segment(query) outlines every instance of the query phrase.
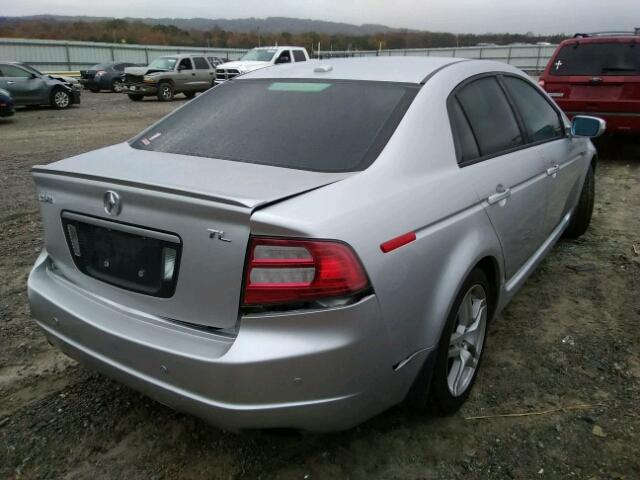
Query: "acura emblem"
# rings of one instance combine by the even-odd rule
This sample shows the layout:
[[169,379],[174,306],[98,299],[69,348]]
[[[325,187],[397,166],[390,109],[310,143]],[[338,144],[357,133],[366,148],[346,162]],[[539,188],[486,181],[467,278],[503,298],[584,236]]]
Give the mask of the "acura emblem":
[[121,212],[122,206],[121,202],[120,197],[116,192],[110,190],[104,193],[103,199],[104,209],[106,213],[113,216],[117,216]]

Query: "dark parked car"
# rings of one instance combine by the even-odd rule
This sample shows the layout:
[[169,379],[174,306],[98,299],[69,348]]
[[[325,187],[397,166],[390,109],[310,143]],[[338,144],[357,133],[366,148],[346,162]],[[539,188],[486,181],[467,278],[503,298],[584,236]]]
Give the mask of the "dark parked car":
[[15,112],[14,106],[14,102],[9,92],[0,88],[0,117],[7,117],[12,116]]
[[580,33],[560,44],[539,80],[540,84],[570,118],[577,115],[592,115],[604,119],[610,132],[640,134],[640,44],[640,27],[635,32],[591,33]]
[[14,99],[16,106],[37,105],[49,105],[55,108],[62,109],[67,108],[73,104],[79,104],[81,99],[80,85],[76,80],[66,77],[45,74],[27,64],[16,62],[0,62],[0,88],[8,91]]
[[113,63],[97,64],[87,70],[80,70],[81,77],[80,81],[83,86],[93,92],[98,92],[101,90],[109,90],[115,92],[122,92],[124,68],[128,67],[143,66],[138,64],[118,62],[120,63]]

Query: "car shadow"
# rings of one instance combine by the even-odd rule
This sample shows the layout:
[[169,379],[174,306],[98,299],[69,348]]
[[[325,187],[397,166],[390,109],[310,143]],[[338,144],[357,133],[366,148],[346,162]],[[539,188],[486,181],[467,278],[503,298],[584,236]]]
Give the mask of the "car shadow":
[[598,152],[598,159],[601,161],[616,161],[629,163],[630,159],[640,159],[640,136],[624,135],[605,135],[592,141]]

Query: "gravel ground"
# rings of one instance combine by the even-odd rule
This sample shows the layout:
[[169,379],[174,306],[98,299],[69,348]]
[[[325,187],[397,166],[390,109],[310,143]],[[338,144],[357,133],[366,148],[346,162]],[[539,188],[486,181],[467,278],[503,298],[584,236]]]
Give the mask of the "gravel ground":
[[[49,346],[29,316],[25,286],[28,272],[41,247],[42,233],[29,168],[127,139],[185,101],[163,104],[151,99],[134,104],[123,95],[84,93],[83,105],[64,111],[41,109],[20,110],[13,119],[0,120],[0,273],[4,279],[0,284],[0,478],[190,478],[199,479],[248,478],[317,479],[332,478],[438,479],[479,478],[556,479],[640,479],[640,422],[638,404],[640,389],[640,227],[640,141],[636,139],[608,139],[599,143],[601,161],[597,171],[597,198],[591,229],[581,240],[560,242],[501,316],[492,324],[482,371],[469,401],[458,414],[444,418],[396,407],[353,430],[332,435],[303,435],[291,432],[249,432],[237,434],[223,432],[192,417],[177,413],[70,360]],[[587,408],[549,412],[541,415],[472,419],[468,417],[524,412],[540,412],[572,405],[593,405]]]

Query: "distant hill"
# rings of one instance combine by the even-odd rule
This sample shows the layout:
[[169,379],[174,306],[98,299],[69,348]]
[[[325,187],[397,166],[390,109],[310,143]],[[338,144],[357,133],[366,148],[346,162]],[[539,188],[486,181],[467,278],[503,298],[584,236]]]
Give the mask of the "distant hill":
[[0,37],[82,41],[154,45],[203,46],[229,48],[251,48],[258,45],[291,44],[305,46],[311,53],[320,43],[322,48],[333,50],[364,50],[469,46],[485,43],[501,44],[547,42],[556,43],[563,39],[563,35],[539,36],[529,34],[489,33],[480,35],[408,30],[379,25],[356,25],[316,20],[278,17],[238,19],[174,18],[125,18],[47,15],[38,15],[25,17],[0,17]]
[[[184,30],[198,30],[202,31],[211,30],[217,27],[230,32],[246,33],[250,32],[273,33],[287,32],[294,34],[313,32],[320,34],[333,35],[339,34],[357,36],[404,31],[408,30],[373,24],[356,25],[352,24],[317,20],[282,17],[252,18],[237,19],[179,18],[140,18],[126,17],[122,19],[131,22],[137,21],[150,25],[173,25]],[[112,20],[112,17],[68,16],[60,15],[35,15],[20,17],[7,17],[7,19],[33,20],[65,22],[94,22]]]

